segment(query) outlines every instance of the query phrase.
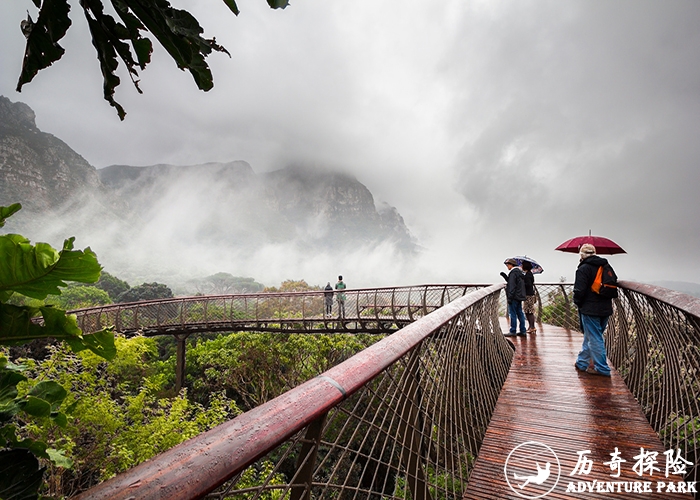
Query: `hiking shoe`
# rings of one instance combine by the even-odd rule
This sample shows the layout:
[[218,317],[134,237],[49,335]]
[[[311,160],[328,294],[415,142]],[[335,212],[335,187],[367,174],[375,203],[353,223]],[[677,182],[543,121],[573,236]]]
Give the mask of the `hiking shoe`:
[[514,337],[518,335],[515,333],[507,332],[509,333],[504,333],[504,336],[507,337]]
[[605,377],[609,377],[612,375],[608,374],[605,374],[598,371],[592,367],[589,367],[586,371],[586,373],[593,375],[603,376]]
[[583,369],[579,368],[577,364],[575,362],[574,366],[577,371],[582,372],[586,372],[587,370],[588,369]]

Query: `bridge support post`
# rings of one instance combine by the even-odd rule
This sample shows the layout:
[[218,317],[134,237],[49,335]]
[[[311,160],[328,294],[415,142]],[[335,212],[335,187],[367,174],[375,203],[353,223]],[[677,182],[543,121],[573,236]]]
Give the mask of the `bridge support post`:
[[292,486],[290,500],[310,500],[311,496],[311,487],[317,454],[321,438],[323,428],[327,415],[325,414],[308,426],[297,461],[296,468],[297,471],[293,483],[298,486]]
[[402,447],[401,462],[406,471],[406,478],[413,500],[432,500],[428,489],[422,465],[422,444],[419,393],[419,365],[420,345],[412,350],[405,372],[402,377],[401,384],[403,388],[399,403],[401,407],[401,417],[398,432],[398,439]]
[[185,377],[185,355],[186,347],[185,342],[187,338],[187,335],[178,334],[174,335],[177,342],[176,359],[176,377],[175,390],[178,394],[184,385]]

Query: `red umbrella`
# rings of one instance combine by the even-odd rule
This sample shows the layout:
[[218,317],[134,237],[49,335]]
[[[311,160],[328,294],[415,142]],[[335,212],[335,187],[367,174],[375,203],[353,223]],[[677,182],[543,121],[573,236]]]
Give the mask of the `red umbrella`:
[[600,236],[592,236],[589,230],[589,235],[575,237],[566,241],[554,249],[565,252],[578,253],[581,246],[587,243],[592,244],[596,249],[596,254],[611,254],[628,253],[613,241],[607,238]]

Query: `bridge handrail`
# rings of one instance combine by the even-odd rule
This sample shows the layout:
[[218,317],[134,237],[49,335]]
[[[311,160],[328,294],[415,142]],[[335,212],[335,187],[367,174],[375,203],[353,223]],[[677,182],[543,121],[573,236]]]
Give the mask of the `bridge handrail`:
[[[429,338],[443,341],[450,335],[459,337],[450,342],[464,342],[478,334],[495,346],[489,351],[500,360],[509,364],[512,357],[511,345],[502,337],[497,318],[497,297],[506,284],[502,283],[477,290],[457,299],[367,348],[349,359],[286,393],[117,476],[79,495],[80,499],[108,499],[151,498],[186,499],[202,497],[301,431],[307,428],[307,438],[314,424],[323,421],[325,415],[398,362],[410,358],[398,374],[402,380],[412,373],[411,366],[418,366],[419,347]],[[479,402],[485,415],[479,415],[479,421],[487,421],[507,372],[507,366],[500,366],[491,359],[485,361],[493,372],[480,392],[483,400]],[[420,475],[414,466],[407,469],[412,482],[413,498],[427,498],[414,490]],[[402,422],[406,419],[406,408],[414,407],[413,398],[401,393]],[[308,493],[311,483],[310,477],[307,483],[286,486],[287,491],[292,490],[292,499],[300,489]],[[417,397],[415,386],[424,383],[412,381],[403,389]],[[440,429],[434,422],[419,441],[431,438],[430,434]],[[429,378],[431,365],[424,369],[423,378]],[[418,429],[402,431],[407,437]],[[462,414],[466,409],[456,407],[455,412]],[[422,418],[437,418],[433,413]],[[457,464],[458,470],[468,465]],[[433,377],[440,378],[440,369]],[[418,452],[412,447],[409,454]],[[485,304],[490,298],[491,306]],[[440,452],[441,447],[431,453]]]
[[654,285],[646,284],[632,281],[620,280],[618,283],[620,287],[648,296],[700,319],[700,298],[689,295],[685,293]]
[[[155,304],[177,303],[184,302],[196,302],[205,299],[227,299],[244,298],[248,299],[261,298],[267,299],[271,298],[315,296],[324,296],[327,291],[323,290],[310,290],[306,291],[274,292],[264,292],[221,294],[195,295],[180,296],[168,298],[144,300],[140,301],[115,303],[70,310],[70,314],[79,314],[89,311],[105,310],[136,306],[140,307]],[[419,289],[443,289],[448,287],[457,288],[472,288],[489,287],[490,283],[453,284],[433,284],[411,285],[393,287],[351,288],[344,289],[343,293],[357,294],[362,293],[373,293],[393,290],[397,291]],[[339,292],[334,289],[334,293]]]
[[640,404],[648,420],[668,450],[680,449],[685,459],[694,464],[686,469],[685,481],[698,481],[700,477],[700,388],[697,381],[700,375],[700,299],[662,287],[629,281],[620,281],[621,296],[614,300],[615,307],[606,332],[606,344],[608,357]]
[[[686,460],[692,463],[684,477],[685,481],[699,481],[700,476],[700,385],[697,381],[700,377],[700,298],[658,286],[620,279],[619,284],[620,295],[614,302],[614,312],[610,319],[605,335],[608,358],[640,405],[652,427],[667,448],[681,451]],[[557,286],[538,283],[538,295],[546,299],[547,308],[540,305],[540,321],[543,310],[550,314],[544,321],[573,330],[580,330],[577,310],[573,304],[573,283],[562,283]]]
[[325,302],[325,291],[274,292],[177,297],[91,307],[71,311],[77,318],[78,325],[84,333],[92,333],[114,324],[117,332],[129,335],[140,333],[144,335],[172,335],[177,343],[176,366],[176,392],[183,386],[185,374],[186,340],[190,334],[241,331],[300,333],[390,333],[423,316],[471,290],[486,286],[477,284],[426,284],[415,286],[345,289],[342,316],[339,303],[332,304],[329,312]]

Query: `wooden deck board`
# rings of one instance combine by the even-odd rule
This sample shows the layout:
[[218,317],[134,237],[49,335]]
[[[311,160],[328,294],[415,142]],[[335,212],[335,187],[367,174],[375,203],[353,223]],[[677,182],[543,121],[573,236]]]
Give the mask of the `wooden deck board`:
[[[466,490],[464,499],[493,499],[538,498],[553,499],[608,498],[612,499],[645,498],[692,498],[692,495],[657,491],[658,484],[683,481],[680,475],[665,476],[666,459],[663,445],[649,424],[639,405],[616,372],[609,378],[579,372],[573,366],[582,341],[582,334],[543,324],[536,334],[511,338],[516,349],[512,366],[500,395]],[[639,476],[633,469],[641,449],[658,453],[656,466],[661,471]],[[620,482],[620,492],[602,491],[566,492],[568,484],[594,481],[604,483]],[[537,474],[537,463],[543,467],[550,461],[552,475],[541,485],[527,484],[522,490],[516,487],[525,481],[512,478],[514,473],[524,476]],[[587,457],[593,461],[589,475],[571,475],[577,464],[580,451],[591,450]],[[610,477],[615,472],[606,464],[617,447],[626,462],[622,463],[619,477]],[[625,492],[634,482],[650,484],[652,492]],[[509,486],[504,470],[507,459],[509,477],[517,494]],[[520,447],[508,458],[512,450],[528,442],[537,443]]]

